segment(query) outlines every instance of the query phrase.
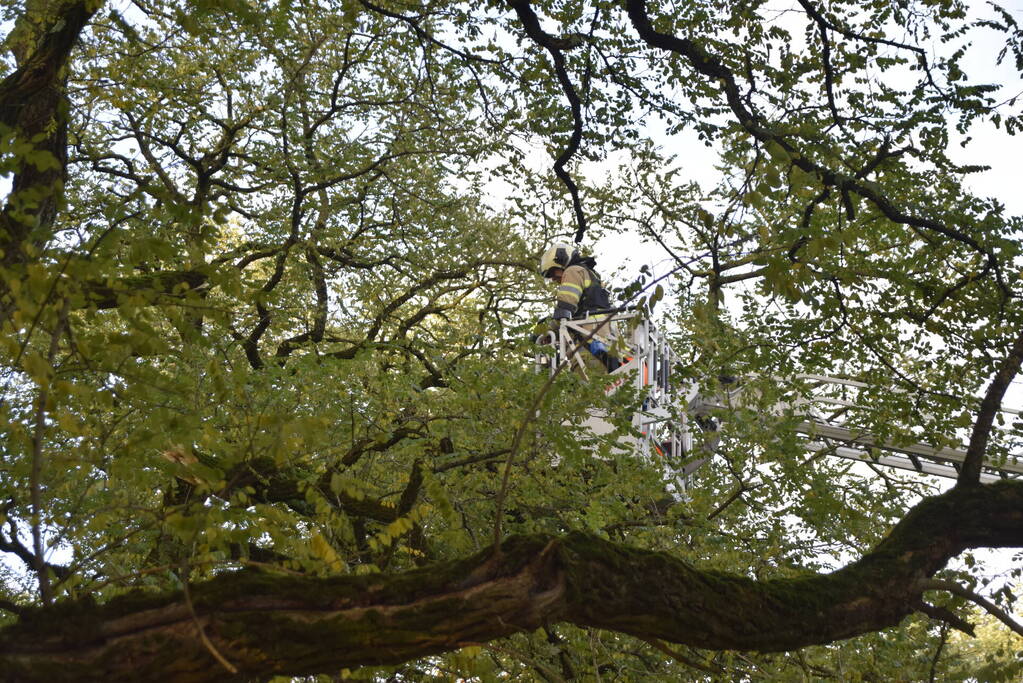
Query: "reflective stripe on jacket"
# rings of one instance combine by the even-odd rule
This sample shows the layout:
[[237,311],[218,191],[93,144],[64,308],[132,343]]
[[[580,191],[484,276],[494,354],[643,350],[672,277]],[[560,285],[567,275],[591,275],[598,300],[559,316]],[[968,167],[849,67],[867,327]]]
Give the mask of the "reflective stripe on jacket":
[[[564,270],[557,293],[557,302],[555,312],[555,317],[571,317],[577,315],[588,315],[595,311],[611,308],[608,294],[602,286],[599,276],[595,273],[582,265],[573,265]],[[568,316],[558,314],[558,309],[569,312]]]
[[593,285],[593,280],[588,269],[579,265],[573,265],[564,270],[557,292],[557,298],[556,309],[561,309],[568,312],[569,316],[557,315],[557,311],[554,317],[573,317],[577,310],[585,290]]

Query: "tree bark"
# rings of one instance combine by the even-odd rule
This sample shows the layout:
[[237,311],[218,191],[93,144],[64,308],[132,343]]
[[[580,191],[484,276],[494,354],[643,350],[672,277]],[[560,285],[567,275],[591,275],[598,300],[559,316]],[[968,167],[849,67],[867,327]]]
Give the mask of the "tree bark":
[[222,658],[238,670],[239,680],[254,676],[311,674],[364,665],[394,664],[459,648],[463,643],[484,642],[561,621],[711,649],[781,651],[838,640],[896,625],[919,606],[927,578],[965,548],[1023,546],[1023,482],[1007,481],[988,486],[958,488],[919,503],[871,553],[836,573],[757,581],[741,576],[700,570],[669,554],[627,547],[585,534],[516,536],[505,541],[498,555],[487,551],[464,560],[393,575],[300,578],[249,571],[230,572],[190,588],[191,603],[180,594],[122,596],[101,607],[85,601],[36,611],[0,633],[0,670],[7,681],[220,681],[232,678],[200,637],[200,629]]
[[48,239],[62,193],[67,159],[66,145],[69,110],[65,85],[68,61],[81,31],[102,2],[92,0],[65,0],[53,2],[30,2],[15,29],[14,49],[19,67],[0,82],[0,136],[7,138],[14,152],[12,190],[0,218],[0,248],[4,252],[0,264],[10,265],[32,259],[25,249],[30,243],[37,248]]

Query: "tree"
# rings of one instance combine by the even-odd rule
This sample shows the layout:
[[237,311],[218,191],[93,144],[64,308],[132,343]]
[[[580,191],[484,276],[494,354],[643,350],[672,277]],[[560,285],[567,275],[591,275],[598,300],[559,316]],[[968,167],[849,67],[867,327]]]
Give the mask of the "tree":
[[[20,567],[4,571],[0,657],[7,680],[213,680],[388,671],[397,679],[461,676],[676,678],[869,677],[879,680],[964,675],[959,656],[948,662],[948,627],[969,631],[962,601],[979,603],[1014,629],[1012,583],[983,598],[984,567],[963,554],[975,548],[1023,548],[1023,484],[1013,479],[982,485],[981,471],[1019,445],[1019,424],[1002,428],[1001,403],[1023,360],[1019,218],[969,189],[949,131],[1020,130],[1015,98],[999,103],[1000,87],[969,81],[967,40],[993,33],[1021,71],[1023,37],[1012,14],[992,6],[979,16],[961,3],[810,2],[780,15],[764,3],[400,2],[207,0],[189,5],[149,0],[108,8],[93,0],[26,0],[8,8],[10,61],[0,86],[1,169],[12,179],[2,217],[3,430],[1,550]],[[615,450],[616,435],[594,439],[579,424],[592,406],[628,416],[643,400],[563,372],[551,382],[531,372],[529,331],[550,297],[533,271],[537,246],[558,235],[592,240],[631,227],[676,261],[670,316],[685,359],[676,379],[715,392],[723,375],[743,377],[746,401],[722,412],[719,451],[685,501],[668,496],[657,467]],[[880,438],[943,444],[962,436],[969,454],[954,487],[941,491],[922,478],[859,470],[807,451],[792,430],[796,415],[768,410],[803,396],[808,373],[840,374],[866,383],[849,417]],[[704,188],[653,141],[695,133],[721,156],[721,182]],[[622,293],[654,298],[642,278]],[[483,199],[511,187],[506,206]]]

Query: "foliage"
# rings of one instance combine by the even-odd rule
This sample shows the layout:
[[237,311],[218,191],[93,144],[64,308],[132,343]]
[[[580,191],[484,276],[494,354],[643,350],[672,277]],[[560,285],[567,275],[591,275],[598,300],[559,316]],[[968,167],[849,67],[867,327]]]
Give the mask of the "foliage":
[[[875,547],[937,484],[806,453],[790,406],[811,390],[805,374],[830,374],[864,382],[847,419],[882,439],[975,448],[958,486],[975,486],[981,457],[1002,458],[1021,440],[1018,425],[995,425],[998,403],[1021,358],[1021,222],[996,199],[971,192],[951,140],[993,128],[1010,136],[1021,129],[1018,106],[999,85],[972,80],[970,40],[1003,41],[998,59],[1023,71],[1023,35],[1011,11],[956,2],[799,2],[795,15],[763,2],[389,2],[314,0],[101,3],[69,0],[26,0],[3,10],[9,59],[0,77],[0,171],[13,181],[1,223],[1,547],[12,565],[0,573],[0,616],[16,626],[32,606],[104,603],[134,591],[160,596],[247,568],[275,577],[349,577],[445,566],[491,547],[496,535],[586,533],[756,581],[805,577],[837,568]],[[685,500],[669,496],[659,467],[615,448],[629,427],[597,439],[580,426],[590,409],[630,416],[643,398],[566,372],[550,385],[532,371],[530,331],[551,300],[533,265],[541,244],[579,231],[593,243],[601,235],[639,235],[675,260],[674,278],[624,288],[622,298],[658,305],[684,358],[675,381],[718,393],[725,377],[742,377],[745,400],[721,411],[718,454]],[[342,672],[342,677],[451,678],[791,679],[906,680],[969,675],[971,666],[1008,678],[1019,666],[987,647],[1001,638],[984,632],[981,646],[949,641],[947,625],[918,615],[889,630],[778,653],[666,644],[631,633],[558,622],[487,643],[453,642],[439,655]],[[720,178],[700,186],[668,148],[691,134],[718,153]],[[943,568],[941,577],[977,586],[985,567]],[[1021,545],[1017,520],[1000,545]],[[994,597],[1003,608],[1014,600],[1008,588]]]

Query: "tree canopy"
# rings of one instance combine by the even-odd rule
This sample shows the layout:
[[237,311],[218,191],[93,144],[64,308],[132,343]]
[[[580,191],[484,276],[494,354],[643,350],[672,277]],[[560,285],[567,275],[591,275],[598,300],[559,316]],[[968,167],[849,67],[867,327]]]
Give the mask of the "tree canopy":
[[[959,144],[974,135],[1013,136],[1023,125],[1013,86],[989,75],[1023,73],[1023,34],[1016,11],[952,0],[795,0],[788,2],[345,0],[130,0],[17,0],[0,10],[5,51],[0,73],[0,172],[8,182],[0,224],[0,426],[0,678],[7,680],[268,680],[276,677],[424,679],[907,680],[1014,679],[1023,669],[1014,605],[1021,555],[1007,568],[985,563],[976,548],[1023,548],[1023,480],[983,483],[982,470],[1019,450],[1023,429],[1002,403],[1023,362],[1023,221],[983,190],[983,167],[962,165]],[[681,358],[673,381],[713,394],[725,378],[741,378],[745,398],[717,412],[716,452],[684,497],[666,487],[661,466],[617,448],[644,396],[565,371],[550,379],[532,369],[534,321],[549,312],[553,294],[535,271],[539,251],[554,239],[600,244],[642,243],[672,263],[670,278],[641,272],[619,282],[618,302],[657,313]],[[794,430],[809,374],[845,377],[861,388],[840,409],[865,432],[894,443],[961,444],[967,454],[954,485],[811,453]],[[594,408],[620,417],[618,432],[597,438],[581,425]],[[714,153],[718,171],[697,176],[686,155],[698,144]],[[982,611],[979,646],[950,633],[972,631]]]

